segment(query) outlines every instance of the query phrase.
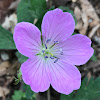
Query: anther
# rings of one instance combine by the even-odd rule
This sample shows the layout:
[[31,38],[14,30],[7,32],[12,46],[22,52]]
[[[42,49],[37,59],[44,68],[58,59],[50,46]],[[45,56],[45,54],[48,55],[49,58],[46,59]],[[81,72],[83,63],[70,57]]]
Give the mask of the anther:
[[53,62],[56,63],[57,62],[59,58],[58,58]]
[[60,42],[58,41],[54,41],[54,44],[58,44]]
[[60,50],[60,54],[63,55],[63,51],[61,47]]
[[52,59],[54,59],[54,57],[52,56],[49,57]]
[[48,43],[52,40],[50,39],[49,39],[45,42]]
[[45,47],[47,50],[47,45],[45,43]]
[[45,56],[45,58],[48,58],[48,56]]
[[45,52],[45,48],[43,48],[42,51],[43,55]]

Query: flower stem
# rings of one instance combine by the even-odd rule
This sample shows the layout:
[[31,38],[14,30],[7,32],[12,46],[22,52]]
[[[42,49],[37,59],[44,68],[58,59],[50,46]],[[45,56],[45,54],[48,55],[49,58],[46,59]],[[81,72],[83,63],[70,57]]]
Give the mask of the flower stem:
[[47,100],[48,100],[52,99],[50,97],[50,87],[47,92]]
[[48,49],[50,49],[56,45],[54,44]]

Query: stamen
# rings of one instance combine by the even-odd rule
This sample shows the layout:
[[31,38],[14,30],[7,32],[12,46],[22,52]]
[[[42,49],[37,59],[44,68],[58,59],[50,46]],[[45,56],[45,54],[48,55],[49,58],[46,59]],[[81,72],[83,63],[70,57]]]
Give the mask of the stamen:
[[58,41],[54,41],[54,44],[58,44],[60,42]]
[[47,50],[47,45],[45,43],[45,47]]
[[43,48],[42,51],[43,55],[45,52],[45,48]]
[[54,59],[54,57],[52,56],[49,57],[52,59]]
[[48,58],[48,56],[45,56],[45,58]]
[[63,55],[63,51],[61,47],[60,50],[60,54]]
[[45,42],[48,43],[52,40],[50,39],[49,39]]
[[56,63],[57,62],[59,58],[58,58],[53,62]]
[[50,49],[56,45],[54,44],[58,44],[60,42],[58,41],[54,41],[54,43],[50,48]]
[[60,52],[61,55],[63,55],[63,52]]

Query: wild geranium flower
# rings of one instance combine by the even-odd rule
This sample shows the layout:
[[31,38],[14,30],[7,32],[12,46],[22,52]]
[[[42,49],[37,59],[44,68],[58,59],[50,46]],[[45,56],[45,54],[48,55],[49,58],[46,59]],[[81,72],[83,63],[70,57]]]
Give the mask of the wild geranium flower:
[[28,60],[21,65],[22,78],[27,85],[30,85],[31,89],[35,92],[43,92],[47,90],[50,86],[50,83],[54,89],[59,92],[67,95],[71,93],[74,90],[76,90],[80,88],[81,82],[81,75],[78,69],[75,65],[80,65],[84,64],[89,60],[93,53],[93,49],[91,47],[91,40],[86,36],[78,34],[76,35],[71,36],[74,31],[75,26],[75,22],[71,14],[67,12],[63,12],[63,11],[59,9],[54,9],[56,10],[49,11],[45,14],[42,23],[41,31],[42,29],[42,35],[38,28],[34,25],[30,23],[26,22],[23,22],[19,23],[15,26],[14,33],[14,40],[17,48],[19,52],[25,56],[29,57]]

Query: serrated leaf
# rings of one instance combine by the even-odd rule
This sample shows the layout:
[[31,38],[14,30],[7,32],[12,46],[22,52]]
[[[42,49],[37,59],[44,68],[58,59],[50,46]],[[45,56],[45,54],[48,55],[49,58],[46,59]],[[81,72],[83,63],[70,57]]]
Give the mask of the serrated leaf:
[[71,94],[67,96],[68,95],[61,95],[61,100],[100,100],[100,77],[99,77],[95,79],[92,77],[89,82],[88,84],[88,78],[85,78],[82,82],[81,88],[77,91],[76,95],[74,96],[72,92]]
[[33,95],[34,97],[34,93],[31,89],[30,86],[29,86],[25,84],[24,83],[23,88],[25,91],[25,98],[30,99],[34,100],[32,99],[34,98]]
[[21,54],[17,51],[16,54],[17,58],[18,56],[18,61],[21,63],[25,62],[28,58],[29,57],[25,57],[25,56]]
[[0,27],[0,49],[16,49],[15,44],[13,40],[13,35],[8,31],[1,26]]
[[24,96],[25,95],[22,91],[18,90],[20,91],[14,91],[14,95],[12,95],[13,100],[21,100]]

